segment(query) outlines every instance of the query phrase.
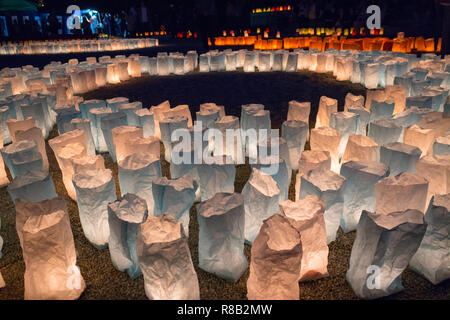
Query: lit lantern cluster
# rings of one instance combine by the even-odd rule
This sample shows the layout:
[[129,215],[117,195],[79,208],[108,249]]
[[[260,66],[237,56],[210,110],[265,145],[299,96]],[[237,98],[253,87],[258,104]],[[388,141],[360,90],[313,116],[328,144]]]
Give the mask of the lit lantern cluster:
[[[449,61],[430,54],[419,57],[402,53],[374,51],[330,50],[323,51],[294,49],[262,51],[210,51],[198,57],[196,52],[180,53],[159,53],[157,57],[125,56],[89,58],[82,62],[52,63],[40,70],[31,66],[3,69],[0,73],[0,120],[3,149],[0,176],[15,204],[16,226],[25,263],[25,299],[77,299],[86,286],[77,264],[74,242],[65,200],[57,195],[46,156],[45,135],[57,122],[59,135],[48,141],[61,171],[63,184],[70,198],[77,202],[82,229],[90,244],[100,249],[108,248],[114,267],[133,278],[144,277],[146,295],[151,299],[199,299],[199,286],[188,245],[190,208],[197,200],[200,268],[226,280],[237,281],[249,265],[243,253],[245,243],[253,245],[247,289],[248,298],[299,299],[299,281],[309,281],[328,276],[328,245],[337,239],[339,226],[346,232],[358,230],[346,279],[359,297],[374,298],[391,294],[402,289],[400,274],[408,265],[434,283],[447,280],[445,266],[435,264],[448,256],[447,238],[442,238],[442,230],[448,227],[450,164],[450,125],[448,93],[450,81]],[[238,134],[232,145],[220,149],[220,140],[205,134],[213,129],[222,132],[232,129],[267,131],[272,133],[270,111],[260,104],[243,105],[241,117],[226,115],[226,108],[212,103],[203,103],[195,115],[196,123],[188,105],[171,106],[168,101],[148,108],[139,101],[131,102],[125,97],[83,101],[72,94],[80,91],[85,92],[106,84],[113,75],[119,82],[147,74],[157,75],[180,74],[197,70],[204,72],[234,71],[242,68],[245,72],[268,71],[296,72],[302,70],[333,74],[339,80],[362,84],[367,88],[366,96],[346,95],[344,107],[333,97],[321,96],[315,122],[310,124],[311,102],[289,101],[289,110],[280,135],[265,137],[257,135],[253,144],[247,135]],[[386,282],[380,291],[368,291],[358,274],[381,262]],[[251,174],[240,195],[233,192],[237,165],[246,153],[251,161]],[[118,167],[118,181],[105,165],[102,152],[108,152]],[[161,156],[170,163],[170,179],[162,177]],[[286,200],[291,182],[295,183],[295,201]],[[180,143],[198,136],[202,137],[201,143]],[[198,153],[209,157],[196,162],[193,157]],[[279,151],[268,154],[269,144]],[[5,167],[14,179],[9,183]],[[270,170],[271,165],[277,165],[276,173]],[[180,163],[175,160],[181,158],[190,160]],[[110,75],[108,65],[115,65]],[[359,250],[370,245],[370,251]],[[166,152],[161,154],[161,141]],[[308,141],[311,150],[304,150]],[[116,187],[121,191],[117,200]]]

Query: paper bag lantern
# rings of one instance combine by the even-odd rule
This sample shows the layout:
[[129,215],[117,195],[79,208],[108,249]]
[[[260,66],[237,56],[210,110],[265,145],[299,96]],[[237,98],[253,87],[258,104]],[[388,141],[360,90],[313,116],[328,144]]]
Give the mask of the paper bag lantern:
[[414,146],[418,147],[422,153],[422,157],[428,154],[431,154],[434,141],[435,141],[435,133],[433,129],[423,129],[416,125],[404,129],[403,143]]
[[153,204],[154,202],[152,192],[152,182],[157,178],[162,176],[159,158],[148,154],[135,153],[135,154],[130,155],[118,163],[118,175],[121,193],[123,196],[127,193],[132,193],[144,199],[146,202],[150,212],[153,212]]
[[119,199],[109,204],[108,205],[108,222],[110,230],[109,245],[109,249],[112,263],[115,268],[121,272],[126,271],[132,280],[138,277],[142,274],[139,264],[136,248],[136,240],[140,225],[146,221],[148,216],[148,208],[145,200],[133,194],[127,193]]
[[20,237],[25,265],[24,286],[26,300],[66,300],[79,298],[85,287],[85,282],[76,264],[76,255],[73,237],[65,200],[61,198],[55,198],[39,202],[31,202],[18,200],[16,204],[16,227]]
[[62,147],[59,151],[58,157],[61,163],[60,167],[62,174],[63,178],[63,182],[67,192],[72,199],[76,201],[76,194],[73,183],[72,178],[75,173],[74,168],[74,159],[84,156],[87,156],[87,154],[85,146],[79,143],[71,143]]
[[448,251],[447,238],[442,236],[442,234],[448,234],[449,225],[449,208],[450,194],[438,195],[433,198],[430,207],[425,216],[425,221],[428,225],[424,236],[419,248],[412,258],[409,263],[409,267],[414,271],[425,277],[429,281],[435,285],[449,278],[450,274],[448,268]]
[[16,159],[20,159],[25,160],[30,157],[31,153],[38,152],[38,148],[36,144],[33,140],[23,140],[11,144],[1,149],[2,158],[3,158],[5,165],[9,168],[12,178],[17,177],[16,171],[11,159],[15,154]]
[[248,263],[244,254],[244,231],[245,217],[243,199],[242,194],[232,193],[217,193],[214,197],[197,205],[199,229],[199,267],[204,270],[224,279],[234,282],[238,280],[248,267]]
[[310,144],[311,150],[324,151],[328,151],[331,158],[331,167],[333,171],[338,172],[339,170],[339,149],[341,138],[340,132],[336,130],[329,127],[319,127],[311,130],[311,135]]
[[13,201],[16,201],[17,199],[21,199],[29,201],[36,202],[42,201],[47,199],[51,199],[57,196],[51,175],[47,172],[41,171],[29,171],[24,174],[20,175],[13,179],[11,183],[8,185],[7,189]]
[[147,297],[152,300],[196,300],[200,299],[199,286],[197,276],[192,261],[187,240],[180,223],[175,220],[171,215],[162,215],[157,217],[149,217],[147,221],[140,226],[136,241],[136,251],[140,267],[142,271],[144,279],[144,286]]
[[48,171],[49,167],[47,156],[46,148],[45,145],[45,141],[41,131],[39,128],[34,127],[27,130],[22,131],[20,130],[15,133],[16,139],[16,141],[29,140],[33,140],[36,144],[39,152],[42,158],[42,162],[43,168],[41,168],[45,171]]
[[139,125],[137,117],[135,113],[136,110],[142,109],[142,103],[138,101],[134,102],[121,104],[118,107],[118,111],[121,111],[125,113],[127,117],[127,125],[132,126],[137,126]]
[[390,174],[394,176],[402,172],[408,172],[415,173],[415,167],[417,160],[421,157],[421,152],[419,148],[406,144],[398,142],[388,143],[380,147],[380,162],[381,162],[389,166],[390,170]]
[[370,138],[362,135],[352,134],[349,137],[347,145],[341,161],[343,163],[350,161],[379,161],[379,145],[374,141]]
[[364,161],[350,161],[343,164],[341,168],[340,174],[346,179],[346,183],[343,197],[344,199],[344,204],[343,213],[340,224],[343,231],[347,233],[356,229],[363,210],[375,211],[375,184],[381,179],[385,178],[389,173],[389,167],[379,162],[362,160]]
[[388,214],[394,212],[400,212],[411,209],[417,210],[421,212],[425,212],[428,206],[427,199],[428,186],[429,184],[427,180],[415,174],[408,172],[403,172],[394,176],[392,175],[377,182],[375,186],[376,208],[376,212],[379,214]]
[[338,110],[338,103],[336,99],[329,98],[324,96],[323,95],[320,99],[318,111],[316,119],[315,128],[324,127],[328,127],[330,123],[330,119],[331,113],[337,112]]
[[438,137],[433,145],[433,155],[449,155],[450,153],[450,135],[445,135],[447,136]]
[[92,137],[91,123],[89,119],[80,119],[76,118],[78,119],[73,119],[67,127],[71,129],[66,132],[79,129],[79,130],[83,131],[85,139],[85,143],[87,150],[88,155],[95,155],[96,151],[96,148],[95,148],[93,136]]
[[73,182],[77,197],[77,204],[82,228],[87,239],[97,248],[101,249],[107,246],[109,239],[109,230],[107,205],[116,200],[116,193],[114,180],[111,169],[99,169],[95,170],[81,170],[73,176]]
[[155,127],[154,114],[150,110],[146,108],[142,108],[134,111],[135,114],[138,122],[138,127],[144,128],[143,129],[143,137],[145,138],[156,135],[155,134]]
[[368,136],[381,146],[388,143],[396,142],[400,142],[400,140],[403,140],[403,128],[397,125],[395,120],[381,120],[375,121],[369,124]]
[[[363,211],[357,229],[357,235],[352,250],[350,260],[350,266],[346,275],[346,279],[358,297],[366,299],[373,299],[389,295],[403,290],[401,279],[401,275],[408,265],[412,257],[419,247],[426,230],[426,225],[424,222],[424,214],[416,210],[407,209],[406,211],[398,212],[390,212],[386,214],[374,213]],[[377,266],[378,275],[382,281],[380,281],[379,286],[372,287],[373,282],[368,279],[369,275],[367,271],[374,268],[370,266]]]
[[365,102],[364,96],[358,96],[354,95],[351,93],[347,93],[345,100],[344,111],[348,111],[348,109],[354,106],[364,106],[364,100]]
[[104,158],[100,155],[96,155],[88,156],[90,155],[86,156],[83,156],[73,159],[73,165],[75,174],[76,173],[88,170],[92,170],[105,169]]
[[308,124],[309,124],[309,118],[311,107],[311,103],[309,102],[298,102],[293,100],[289,102],[287,120],[291,120],[302,121]]
[[129,103],[129,99],[125,97],[114,97],[116,98],[107,99],[106,102],[108,107],[111,108],[112,112],[118,112],[119,110],[119,106],[123,104]]
[[245,224],[245,238],[247,243],[252,243],[255,238],[258,234],[264,219],[266,219],[278,211],[278,204],[280,191],[274,179],[269,175],[263,173],[259,170],[253,167],[251,176],[244,187],[242,193],[244,197],[245,220],[249,222]]
[[324,215],[327,235],[327,244],[335,240],[337,235],[337,231],[339,227],[343,211],[343,197],[345,186],[345,177],[331,171],[320,168],[310,171],[301,177],[300,197],[298,198],[302,199],[309,195],[315,195],[325,202],[325,211]]
[[301,121],[292,120],[288,120],[282,123],[282,137],[286,140],[289,154],[289,163],[293,165],[292,169],[296,170],[298,162],[302,153],[304,149],[307,138],[309,132],[309,128],[308,123]]
[[6,123],[8,127],[8,130],[10,134],[12,141],[12,142],[16,142],[16,138],[15,135],[17,131],[22,130],[22,131],[30,129],[36,126],[36,121],[32,118],[30,117],[24,120],[18,120],[12,119],[6,120]]
[[[175,107],[168,110],[169,111],[164,111],[162,112],[163,118],[177,116],[184,116],[188,118],[188,127],[190,127],[193,125],[191,113],[188,105],[179,105]],[[200,110],[203,111],[202,108],[203,105],[200,105]]]
[[172,139],[173,133],[177,130],[184,129],[188,129],[188,118],[184,116],[170,116],[172,117],[167,117],[159,121],[161,135],[161,139],[164,145],[165,151],[165,157],[166,161],[170,162],[171,156],[171,145],[173,141]]
[[185,236],[189,236],[189,222],[190,220],[189,211],[195,200],[195,194],[197,187],[197,185],[190,175],[185,175],[177,179],[170,180],[165,177],[162,177],[154,179],[152,185],[152,193],[155,201],[154,212],[153,210],[154,216],[166,215],[171,215],[182,224]]
[[324,216],[323,217],[325,205],[317,196],[311,195],[295,202],[288,200],[280,203],[280,215],[285,216],[293,227],[300,233],[302,245],[302,255],[301,266],[299,272],[299,282],[315,280],[328,276],[327,266],[328,264],[328,254],[329,250],[326,241],[326,230]]
[[450,192],[450,156],[433,156],[429,155],[422,158],[417,161],[416,166],[416,174],[421,177],[425,178],[429,183],[428,187],[428,191],[427,204],[429,201],[433,195],[441,195],[446,194]]
[[290,300],[299,299],[299,288],[298,284],[299,272],[301,267],[302,253],[301,237],[299,233],[289,222],[287,218],[279,214],[275,214],[263,222],[261,229],[252,246],[250,269],[250,273],[247,283],[247,296],[249,300],[259,300],[263,299],[282,300],[288,299]]
[[[119,162],[125,158],[129,154],[125,150],[128,144],[130,139],[135,138],[143,137],[143,129],[138,127],[130,126],[120,126],[112,129],[112,136],[116,154],[117,162]],[[134,149],[133,153],[137,152],[138,149]]]
[[298,172],[296,177],[295,188],[295,199],[298,200],[300,199],[300,195],[301,177],[310,171],[315,169],[320,168],[328,170],[331,168],[331,160],[330,153],[327,151],[309,150],[305,150],[302,154],[299,160],[298,167]]

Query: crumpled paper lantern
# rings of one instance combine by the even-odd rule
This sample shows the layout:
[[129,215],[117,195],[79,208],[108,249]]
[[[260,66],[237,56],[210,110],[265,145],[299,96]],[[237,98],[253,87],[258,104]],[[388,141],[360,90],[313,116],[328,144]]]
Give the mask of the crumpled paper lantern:
[[[235,116],[225,116],[218,119],[214,122],[214,128],[220,131],[222,135],[220,141],[218,141],[219,137],[214,136],[214,149],[213,154],[216,156],[228,156],[232,158],[235,163],[242,163],[244,160],[243,156],[241,135],[238,130],[240,126],[239,118]],[[230,135],[230,131],[238,134],[234,135]],[[227,133],[227,130],[231,130]]]
[[[37,170],[38,171],[43,171],[43,163],[41,154],[39,152],[31,151],[24,153],[16,153],[11,155],[9,159],[11,163],[16,176],[24,175],[29,171]],[[6,177],[6,171],[5,174]]]
[[[120,126],[112,129],[112,134],[113,142],[115,147],[115,151],[117,162],[119,162],[129,155],[126,151],[126,146],[130,143],[129,139],[143,137],[143,129],[138,127],[130,126]],[[134,149],[132,153],[136,153],[138,149]]]
[[83,120],[84,119],[89,119],[89,112],[91,109],[98,108],[106,108],[106,101],[97,99],[93,99],[91,100],[86,100],[82,102],[79,103],[79,108],[81,112]]
[[154,208],[153,215],[158,216],[166,214],[172,216],[182,224],[185,236],[189,236],[189,222],[190,220],[189,211],[195,200],[195,193],[198,185],[194,181],[191,176],[187,174],[177,179],[170,180],[165,177],[156,178],[152,184],[152,191],[154,202]]
[[42,103],[37,102],[39,103],[31,103],[27,105],[20,105],[21,109],[24,119],[33,118],[35,122],[37,127],[41,130],[44,137],[48,137],[48,129],[46,125],[46,120],[43,109]]
[[119,110],[119,106],[123,104],[129,103],[129,99],[125,97],[114,97],[116,98],[106,99],[107,106],[113,111],[111,112],[118,112]]
[[330,125],[330,117],[332,113],[337,112],[338,112],[338,101],[335,99],[324,96],[323,95],[320,99],[319,103],[318,112],[316,118],[315,128],[325,127],[329,127]]
[[380,162],[381,162],[389,166],[390,170],[390,175],[396,175],[402,172],[408,172],[415,173],[415,167],[417,160],[421,157],[421,152],[419,148],[406,144],[398,142],[384,144],[380,148]]
[[399,140],[403,140],[403,128],[397,124],[395,120],[377,120],[379,121],[370,122],[369,126],[368,135],[373,140],[380,145],[383,145],[389,143],[398,142],[402,142]]
[[371,212],[375,210],[375,184],[380,180],[386,177],[389,173],[389,168],[385,165],[379,162],[363,160],[361,161],[350,161],[343,164],[341,168],[340,174],[346,179],[346,183],[343,195],[344,203],[343,212],[340,224],[345,233],[356,230],[362,211],[365,210]]
[[411,209],[417,210],[423,213],[426,212],[427,204],[427,195],[429,182],[425,179],[415,174],[408,172],[403,172],[392,177],[392,175],[379,181],[375,184],[376,210],[376,214],[388,214],[394,212],[400,212]]
[[109,239],[109,230],[107,205],[111,202],[115,201],[116,197],[116,192],[114,180],[111,169],[98,169],[96,170],[81,170],[73,176],[73,183],[76,191],[78,208],[82,229],[87,239],[98,249],[102,249],[107,246]]
[[169,215],[162,215],[157,217],[150,216],[146,222],[140,225],[136,241],[136,250],[140,267],[143,272],[145,293],[150,300],[199,300],[200,296],[198,280],[192,261],[187,239],[179,222],[173,217]]
[[145,200],[133,194],[127,193],[117,200],[107,205],[108,211],[108,220],[110,231],[110,235],[108,244],[112,263],[116,269],[122,272],[126,270],[131,279],[139,277],[142,273],[139,264],[136,248],[136,239],[140,229],[140,225],[147,221],[148,215],[147,205]]
[[15,168],[12,162],[12,157],[16,157],[16,159],[20,159],[25,160],[30,157],[31,153],[38,152],[38,148],[36,143],[32,140],[22,140],[17,142],[13,142],[0,150],[5,164],[8,167],[13,179],[17,176]]
[[379,100],[373,99],[371,103],[370,110],[370,122],[373,122],[378,120],[389,119],[393,114],[393,112],[395,104],[394,100],[387,98],[389,99],[383,100]]
[[95,155],[91,156],[87,155],[89,156],[83,156],[73,159],[73,165],[75,174],[76,173],[86,170],[90,170],[105,169],[104,158],[100,155]]
[[87,156],[87,154],[85,146],[79,143],[71,143],[64,146],[59,150],[58,157],[61,163],[60,167],[62,174],[63,182],[67,192],[71,199],[76,200],[76,194],[72,179],[75,173],[74,168],[74,159],[84,156]]
[[113,140],[112,131],[114,128],[127,125],[126,114],[123,112],[117,112],[108,114],[101,118],[101,128],[106,145],[109,153],[114,162],[117,162],[117,159],[115,150],[115,146]]
[[245,223],[244,202],[241,194],[233,193],[222,193],[218,192],[212,198],[197,205],[197,214],[199,226],[199,267],[204,270],[232,282],[238,281],[249,265],[244,254],[244,228]]
[[12,141],[12,142],[16,142],[16,138],[15,135],[17,131],[22,130],[22,131],[27,130],[36,126],[36,123],[34,119],[35,118],[29,117],[24,120],[8,119],[6,122]]
[[16,204],[16,226],[21,242],[25,267],[24,284],[26,300],[67,300],[79,298],[85,288],[85,282],[76,264],[76,254],[73,236],[66,204],[64,198],[55,198],[39,202],[31,202],[18,200]]
[[137,102],[126,103],[120,104],[118,107],[118,111],[121,111],[125,113],[127,118],[127,125],[130,126],[138,126],[139,124],[135,111],[142,109],[142,102],[136,101]]
[[356,132],[357,134],[366,135],[367,133],[367,127],[370,121],[370,112],[362,106],[357,105],[353,105],[348,107],[347,111],[358,115]]
[[403,139],[403,143],[417,147],[421,150],[422,154],[421,155],[422,157],[428,154],[431,154],[433,145],[436,138],[435,136],[436,132],[432,129],[423,129],[416,125],[404,129]]
[[301,181],[300,194],[299,198],[302,199],[309,195],[315,195],[325,202],[325,210],[324,214],[327,236],[327,244],[335,240],[337,235],[337,231],[339,227],[343,211],[343,198],[346,178],[332,171],[319,168],[310,171],[301,177]]
[[388,97],[393,100],[394,100],[395,105],[394,107],[393,114],[396,114],[402,112],[406,107],[406,102],[407,94],[406,89],[404,86],[400,85],[387,85],[385,89],[386,95]]
[[108,150],[101,126],[101,119],[106,116],[112,113],[111,109],[107,107],[102,108],[93,108],[88,111],[88,119],[89,117],[92,133],[92,135],[96,151],[100,153],[105,152]]
[[162,176],[159,158],[152,155],[136,153],[131,155],[130,155],[118,163],[118,177],[122,196],[128,193],[134,194],[142,198],[146,201],[149,212],[153,212],[154,202],[152,192],[152,182],[156,179]]
[[141,153],[149,154],[159,158],[161,153],[160,148],[160,140],[154,136],[150,136],[146,138],[138,137],[133,137],[129,139],[128,144],[125,145],[123,150],[124,154],[124,158],[134,153],[135,153],[137,149]]
[[293,100],[289,102],[288,106],[288,110],[287,121],[291,120],[302,121],[308,124],[309,124],[309,118],[311,107],[311,103],[309,102],[300,102]]
[[299,159],[298,168],[298,172],[296,177],[295,188],[295,199],[299,201],[300,197],[301,177],[310,171],[319,168],[330,170],[331,166],[331,159],[329,151],[309,150],[305,150],[302,154],[301,158]]
[[337,112],[331,114],[330,119],[330,127],[340,132],[341,136],[340,143],[338,149],[339,158],[341,158],[345,150],[349,136],[356,133],[358,125],[358,121],[359,115],[355,113],[347,112]]
[[[296,120],[287,120],[282,123],[282,136],[286,141],[288,149],[289,155],[289,164],[298,164],[302,152],[303,152],[309,131],[309,126],[307,122]],[[294,165],[293,169],[296,170],[298,166]]]
[[326,126],[317,128],[311,130],[311,134],[310,143],[311,150],[322,151],[328,151],[330,155],[331,159],[331,170],[338,172],[339,170],[339,149],[341,138],[340,132],[332,128]]
[[8,185],[7,189],[13,201],[20,199],[36,202],[42,201],[47,199],[51,199],[57,196],[55,190],[54,186],[53,181],[49,172],[39,171],[30,171],[25,174],[20,175],[13,179],[11,183]]
[[72,119],[70,123],[71,129],[66,131],[66,132],[78,129],[84,131],[85,143],[87,150],[88,155],[94,155],[96,154],[96,150],[94,142],[93,135],[92,137],[91,123],[89,119]]
[[280,214],[288,218],[290,223],[299,233],[301,238],[302,252],[302,257],[298,282],[309,281],[319,279],[328,276],[327,266],[328,264],[328,254],[329,250],[326,241],[326,230],[324,216],[325,203],[316,196],[311,195],[295,202],[288,200],[280,203]]
[[391,212],[383,214],[363,211],[357,229],[356,238],[352,248],[349,270],[346,275],[346,279],[358,297],[366,299],[373,299],[390,295],[403,290],[401,275],[408,265],[412,257],[419,247],[426,230],[423,212],[411,209],[399,212]]
[[15,133],[16,139],[16,141],[29,140],[33,140],[36,144],[39,152],[42,158],[43,164],[43,168],[41,168],[45,171],[48,171],[49,167],[49,165],[47,157],[47,153],[45,145],[45,141],[41,131],[39,128],[35,127],[29,129],[24,131],[20,130]]
[[290,223],[287,218],[278,214],[276,214],[265,220],[258,235],[254,241],[251,250],[250,275],[247,281],[247,298],[250,300],[299,300],[299,288],[298,281],[302,258],[303,253],[300,234]]
[[435,285],[450,278],[450,271],[448,267],[449,252],[448,237],[442,237],[442,235],[448,235],[450,231],[449,213],[450,195],[448,192],[447,194],[434,196],[428,211],[425,216],[425,221],[428,225],[424,236],[419,248],[412,258],[409,263],[409,268],[425,277],[429,281]]
[[59,156],[62,148],[69,144],[78,143],[82,145],[86,148],[86,140],[85,136],[84,131],[79,129],[74,130],[70,131],[49,140],[48,141],[49,145],[52,149],[54,153],[59,166],[61,169],[62,164]]
[[377,143],[370,138],[362,135],[354,134],[350,134],[347,145],[341,161],[343,163],[350,161],[379,161],[379,147]]
[[434,156],[428,155],[418,160],[416,164],[416,174],[419,176],[425,178],[429,182],[428,191],[427,204],[433,195],[440,195],[450,193],[450,155],[444,156]]
[[264,220],[278,212],[278,206],[280,191],[275,180],[270,175],[262,173],[259,169],[253,168],[252,173],[249,179],[242,190],[242,194],[244,198],[245,218],[245,238],[246,242],[251,244],[260,231],[260,228]]
[[[190,127],[193,125],[192,116],[188,105],[178,105],[177,107],[171,108],[167,111],[162,111],[163,118],[177,116],[182,116],[187,117],[188,121],[188,127]],[[203,110],[202,105],[200,105],[200,110],[204,111]]]
[[146,108],[142,108],[135,111],[134,112],[137,118],[138,123],[138,127],[144,128],[143,129],[143,137],[146,138],[151,136],[155,136],[155,127],[154,114],[150,110]]
[[165,157],[166,161],[170,162],[171,156],[171,152],[172,136],[175,131],[181,129],[188,129],[188,118],[184,116],[170,116],[172,117],[167,117],[159,121],[161,136],[161,141],[163,142],[165,150]]
[[437,138],[433,145],[433,155],[449,155],[450,153],[450,134],[447,134],[449,135],[439,137]]
[[230,157],[224,156],[214,156],[209,158],[207,162],[205,161],[197,166],[198,180],[200,191],[200,197],[202,202],[212,198],[217,193],[234,193],[234,183],[236,172],[235,162]]
[[252,168],[256,168],[264,174],[270,175],[275,181],[280,191],[279,197],[279,201],[284,201],[288,199],[288,195],[290,183],[287,165],[284,159],[277,155],[273,155],[264,157],[261,156],[256,159],[250,159],[250,163]]
[[348,111],[348,109],[356,106],[360,107],[364,107],[365,100],[364,96],[361,95],[357,96],[349,92],[345,97],[345,100],[344,111]]

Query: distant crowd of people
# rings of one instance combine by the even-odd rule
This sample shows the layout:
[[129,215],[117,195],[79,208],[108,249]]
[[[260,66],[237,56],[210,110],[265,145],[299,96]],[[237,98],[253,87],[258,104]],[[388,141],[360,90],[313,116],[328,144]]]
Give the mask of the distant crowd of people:
[[[250,27],[252,9],[263,8],[279,5],[288,5],[292,8],[282,16],[275,24],[268,27],[282,31],[291,31],[301,27],[360,27],[365,25],[368,15],[366,11],[368,6],[374,4],[379,5],[381,9],[382,26],[402,25],[407,33],[431,33],[435,34],[439,33],[442,25],[442,12],[439,8],[439,3],[446,0],[296,0],[289,1],[258,0],[143,0],[123,10],[116,10],[118,6],[111,8],[116,13],[102,12],[94,12],[83,13],[80,23],[81,28],[72,31],[76,36],[88,38],[96,36],[101,33],[118,37],[134,37],[136,33],[158,31],[162,29],[172,34],[189,31],[198,33],[206,45],[208,37],[221,34],[222,30],[234,30],[238,32]],[[65,33],[65,21],[61,21],[54,12],[38,21],[33,17],[24,20],[20,19],[9,21],[5,24],[0,23],[0,35],[3,27],[7,27],[10,38],[19,39],[45,39],[59,36]]]

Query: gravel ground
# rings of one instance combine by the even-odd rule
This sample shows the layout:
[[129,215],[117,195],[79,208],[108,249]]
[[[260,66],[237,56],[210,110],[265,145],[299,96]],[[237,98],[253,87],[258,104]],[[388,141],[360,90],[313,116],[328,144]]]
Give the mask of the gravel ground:
[[[273,128],[280,128],[287,115],[288,100],[312,101],[312,113],[310,117],[315,118],[318,102],[321,95],[337,98],[342,109],[346,92],[364,94],[363,87],[345,82],[337,82],[329,75],[321,75],[307,72],[293,73],[248,73],[236,72],[229,73],[201,74],[197,73],[183,76],[145,77],[134,79],[124,84],[109,86],[85,95],[86,99],[98,98],[103,99],[119,96],[126,96],[132,101],[141,101],[147,107],[169,99],[172,106],[180,104],[188,104],[193,112],[198,111],[200,103],[209,102],[225,105],[228,114],[240,116],[240,105],[248,103],[263,103],[271,112]],[[78,258],[77,263],[86,282],[87,287],[80,299],[146,299],[142,277],[131,281],[126,274],[115,270],[111,262],[108,250],[96,250],[84,237],[77,211],[77,204],[68,197],[61,180],[61,174],[52,151],[47,144],[47,151],[51,170],[57,193],[64,196],[67,202]],[[357,299],[345,279],[352,245],[355,237],[355,232],[345,234],[340,230],[336,241],[330,244],[329,263],[328,267],[329,277],[311,282],[300,284],[300,299]],[[25,268],[19,243],[15,228],[15,215],[14,206],[5,188],[0,188],[0,216],[2,220],[2,228],[0,232],[5,241],[0,267],[7,286],[0,290],[0,299],[23,299],[23,276]],[[191,219],[189,244],[194,265],[197,271],[202,299],[246,299],[246,283],[248,276],[248,270],[237,283],[230,283],[198,269],[198,228],[195,205],[190,210]],[[387,298],[390,299],[450,299],[450,281],[434,286],[410,270],[406,270],[403,275],[404,291]],[[241,191],[250,174],[249,165],[239,165],[237,169],[235,184],[236,193]],[[103,154],[106,166],[114,171],[117,186],[117,165],[113,163],[108,154]],[[162,160],[163,175],[169,176],[169,165]],[[290,188],[289,199],[294,200],[293,182]],[[250,260],[250,247],[246,245],[245,250],[246,257]],[[49,138],[58,134],[55,127]]]

